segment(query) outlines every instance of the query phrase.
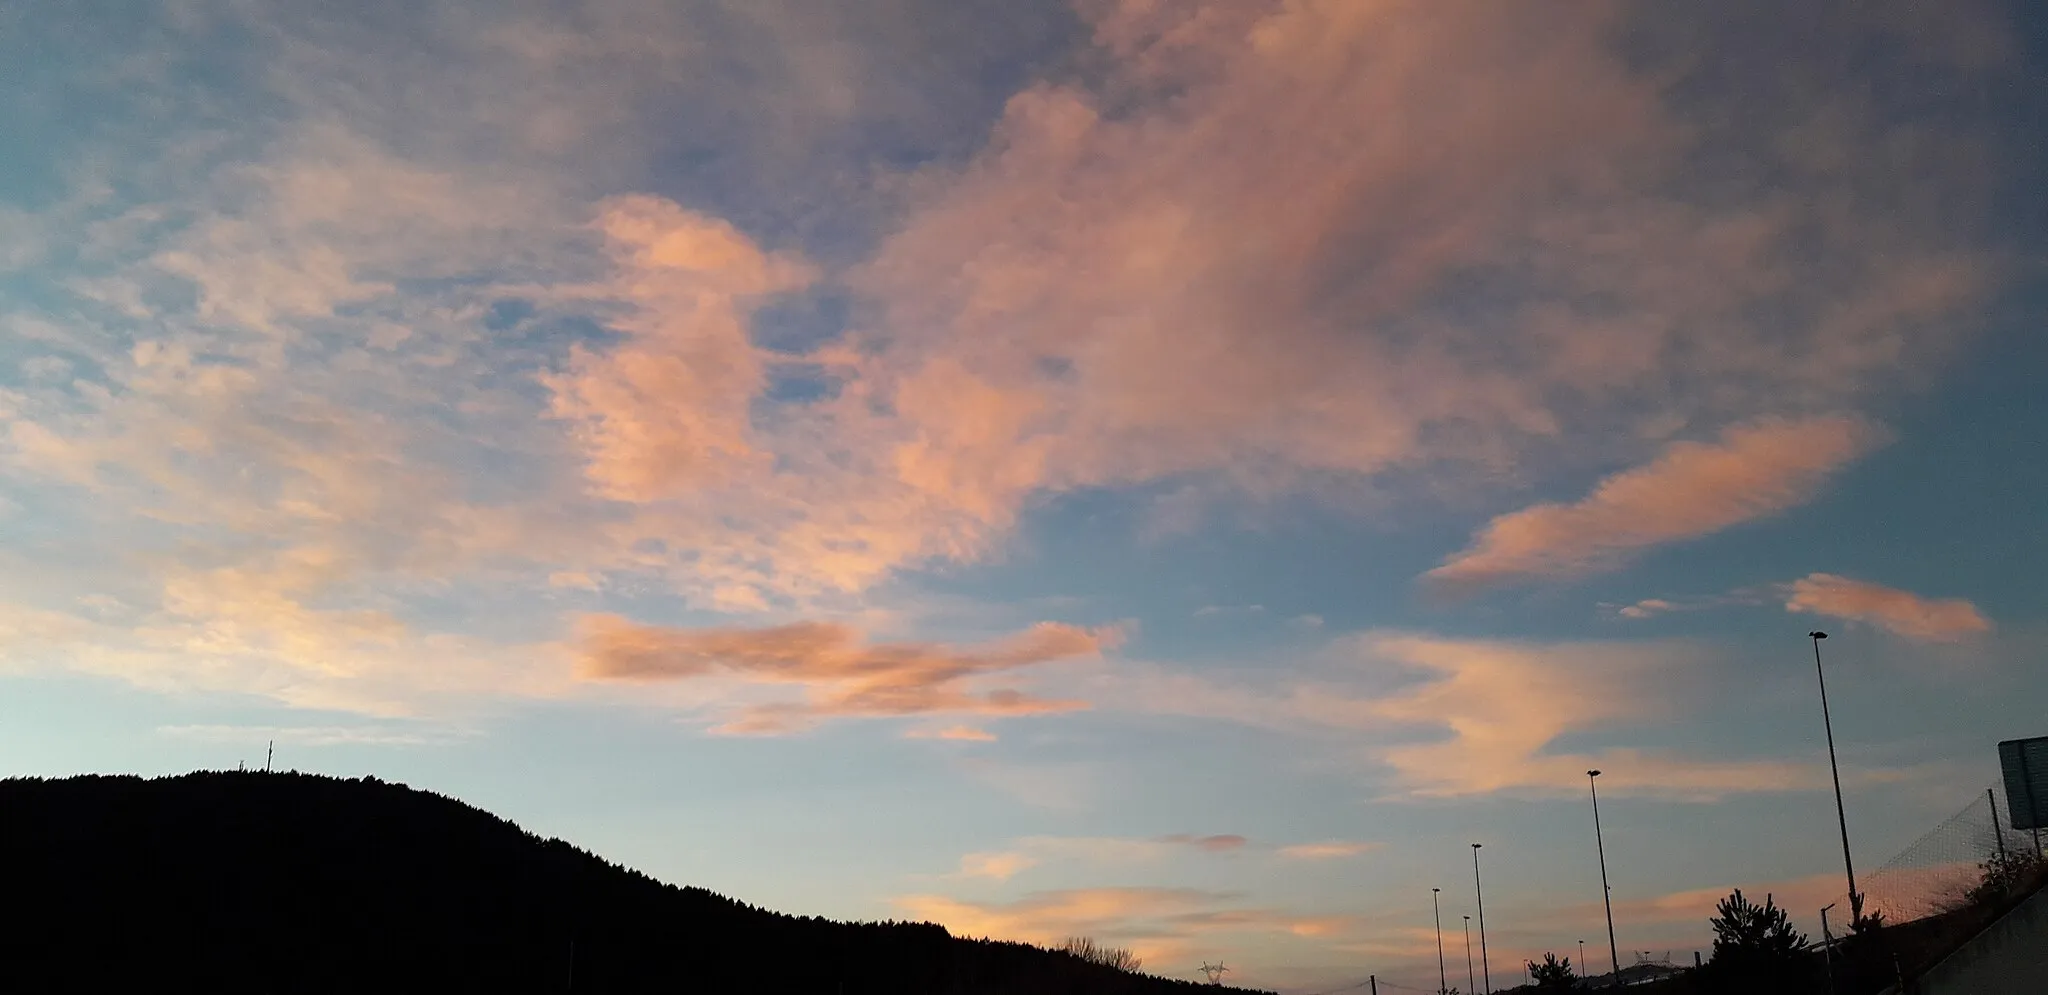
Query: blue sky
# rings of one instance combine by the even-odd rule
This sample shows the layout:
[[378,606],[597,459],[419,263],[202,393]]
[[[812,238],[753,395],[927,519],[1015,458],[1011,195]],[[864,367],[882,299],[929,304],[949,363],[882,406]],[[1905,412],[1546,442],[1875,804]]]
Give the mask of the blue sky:
[[1170,977],[1225,958],[1235,981],[1304,992],[1378,976],[1427,982],[1430,886],[1443,886],[1449,923],[1470,911],[1470,841],[1484,840],[1493,974],[1602,929],[1583,771],[1598,765],[1623,950],[1701,949],[1715,894],[1772,889],[1803,917],[1843,893],[1806,631],[1825,627],[1852,842],[1871,868],[1993,781],[1997,740],[2042,733],[2044,445],[2044,27],[2025,5],[1578,5],[1569,10],[1308,0],[800,3],[571,0],[489,5],[177,4],[98,14],[40,6],[0,13],[0,418],[0,750],[10,772],[171,771],[259,761],[268,740],[292,768],[385,777],[448,793],[660,876],[805,915],[932,918],[963,934],[1126,944]]

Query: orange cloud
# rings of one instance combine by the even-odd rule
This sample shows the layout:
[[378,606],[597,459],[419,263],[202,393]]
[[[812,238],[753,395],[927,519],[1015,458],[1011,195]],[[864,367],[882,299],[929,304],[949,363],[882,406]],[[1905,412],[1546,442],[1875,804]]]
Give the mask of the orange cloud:
[[1612,568],[1651,546],[1700,537],[1745,522],[1766,517],[1811,499],[1830,474],[1871,447],[1879,434],[1865,422],[1845,416],[1792,421],[1768,420],[1729,429],[1714,443],[1677,442],[1649,464],[1605,478],[1587,497],[1573,504],[1542,504],[1497,517],[1476,534],[1471,545],[1425,575],[1430,581],[1450,587],[1470,587],[1541,576],[1575,576]]
[[1037,698],[1007,687],[977,693],[968,686],[976,680],[1057,660],[1096,656],[1119,643],[1120,633],[1114,629],[1089,629],[1043,622],[1006,641],[977,648],[957,648],[925,643],[864,643],[855,629],[838,623],[807,622],[757,629],[733,628],[687,629],[642,625],[614,615],[592,615],[582,618],[579,672],[588,679],[671,681],[727,676],[753,683],[799,685],[807,692],[804,701],[751,705],[713,731],[740,734],[771,734],[789,731],[831,716],[900,716],[949,713],[1013,716],[1087,708],[1086,702]]
[[1934,642],[1952,642],[1989,631],[1993,624],[1971,602],[1961,599],[1927,599],[1910,592],[1827,573],[1813,573],[1792,583],[1785,606],[1788,611],[1818,614],[1869,623],[1906,638]]

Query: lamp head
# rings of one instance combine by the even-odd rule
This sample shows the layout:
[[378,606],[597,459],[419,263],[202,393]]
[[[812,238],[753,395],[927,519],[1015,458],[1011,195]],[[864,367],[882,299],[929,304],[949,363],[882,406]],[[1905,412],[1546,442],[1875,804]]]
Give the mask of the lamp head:
[[1587,772],[1589,777],[1596,777],[1601,775],[1602,771],[1598,769],[1592,769]]
[[1809,637],[1815,640],[1819,640],[1828,638],[1827,633],[1818,630],[1809,632]]

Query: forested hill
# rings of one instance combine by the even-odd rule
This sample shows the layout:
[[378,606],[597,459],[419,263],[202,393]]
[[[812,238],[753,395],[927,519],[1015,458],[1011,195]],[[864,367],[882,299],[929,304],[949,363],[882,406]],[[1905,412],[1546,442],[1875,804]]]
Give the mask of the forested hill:
[[850,924],[769,912],[696,888],[676,888],[448,798],[396,784],[295,774],[217,772],[156,779],[113,777],[0,780],[0,893],[10,926],[0,932],[0,974],[8,990],[37,991],[716,993],[802,993],[806,995],[1194,995],[1219,988],[1121,973],[1027,945],[955,939],[935,924]]

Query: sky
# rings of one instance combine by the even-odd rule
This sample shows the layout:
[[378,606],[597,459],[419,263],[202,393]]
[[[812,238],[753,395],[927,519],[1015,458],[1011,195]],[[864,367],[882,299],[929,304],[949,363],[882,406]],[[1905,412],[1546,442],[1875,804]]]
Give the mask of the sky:
[[1605,928],[1586,771],[1595,767],[1621,953],[1705,950],[1712,902],[1731,887],[1773,892],[1805,928],[1846,891],[1808,630],[1822,629],[1852,852],[1872,869],[1995,781],[1997,741],[2046,733],[2048,425],[2048,21],[2025,3],[1478,4],[1339,0],[530,0],[466,3],[193,2],[0,5],[0,727],[0,771],[47,776],[261,765],[399,781],[451,795],[657,876],[799,915],[938,921],[960,935],[1125,945],[1172,978],[1221,959],[1235,983],[1309,993],[1365,979],[1433,985],[1435,887],[1455,963],[1475,906],[1471,842],[1482,842],[1487,958],[1495,984]]

